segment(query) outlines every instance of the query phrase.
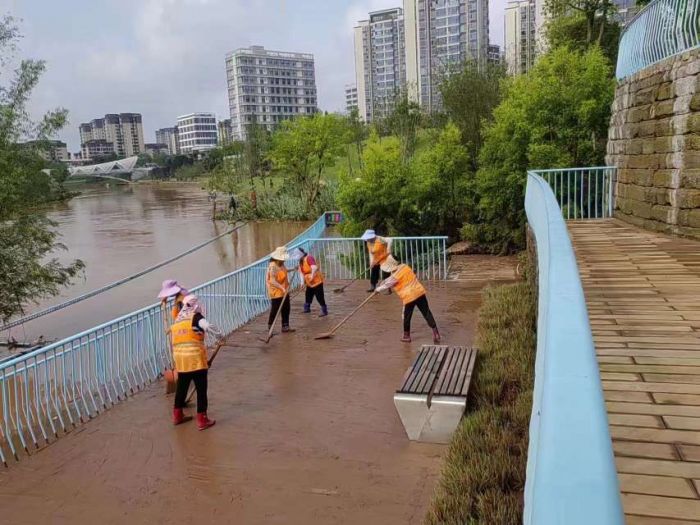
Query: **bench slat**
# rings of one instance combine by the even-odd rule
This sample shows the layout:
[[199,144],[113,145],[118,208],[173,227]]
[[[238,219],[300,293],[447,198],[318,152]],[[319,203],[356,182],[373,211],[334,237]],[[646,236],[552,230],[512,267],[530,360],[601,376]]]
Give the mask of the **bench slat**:
[[456,395],[461,395],[463,385],[466,377],[470,362],[472,358],[473,350],[469,348],[466,354],[459,371],[456,382],[452,388],[449,394]]
[[433,391],[435,394],[439,393],[445,383],[449,381],[450,374],[455,365],[456,359],[458,358],[458,354],[456,352],[447,350],[446,353],[446,358],[445,356],[443,367],[440,374],[435,383]]
[[426,372],[434,355],[432,348],[425,348],[420,351],[425,354],[418,369],[411,382],[407,385],[406,391],[411,392],[417,392],[418,386],[423,380]]
[[425,371],[422,380],[419,384],[417,389],[419,393],[428,394],[435,380],[439,367],[443,360],[445,352],[445,347],[438,347],[433,351],[433,355],[428,364],[428,367]]
[[413,379],[418,372],[420,368],[421,364],[427,353],[425,349],[421,349],[419,353],[414,360],[413,364],[408,369],[404,375],[401,385],[398,391],[403,392],[407,390],[409,384]]
[[466,376],[464,380],[463,385],[461,391],[461,395],[467,396],[472,376],[476,358],[477,350],[472,348],[470,351],[470,358]]
[[463,347],[456,347],[452,350],[456,357],[454,365],[449,372],[449,376],[438,393],[441,394],[447,394],[453,392],[458,379],[459,373],[464,363],[466,351]]

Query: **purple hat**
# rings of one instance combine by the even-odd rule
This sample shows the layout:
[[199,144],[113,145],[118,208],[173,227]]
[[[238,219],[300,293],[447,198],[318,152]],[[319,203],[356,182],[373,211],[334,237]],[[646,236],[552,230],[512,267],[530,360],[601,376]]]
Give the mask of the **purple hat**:
[[165,280],[162,284],[162,288],[157,297],[162,299],[174,296],[180,293],[187,295],[188,291],[182,287],[174,280]]

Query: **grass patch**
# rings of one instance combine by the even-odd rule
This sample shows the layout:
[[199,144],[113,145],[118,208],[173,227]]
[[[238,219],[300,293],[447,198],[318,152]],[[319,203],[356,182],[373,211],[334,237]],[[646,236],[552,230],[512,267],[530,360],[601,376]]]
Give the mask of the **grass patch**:
[[475,373],[470,389],[466,415],[452,439],[438,486],[425,522],[432,525],[442,524],[519,525],[522,521],[529,424],[531,410],[536,340],[536,295],[528,279],[514,284],[487,288],[483,293],[483,303],[479,312],[478,331],[478,354]]

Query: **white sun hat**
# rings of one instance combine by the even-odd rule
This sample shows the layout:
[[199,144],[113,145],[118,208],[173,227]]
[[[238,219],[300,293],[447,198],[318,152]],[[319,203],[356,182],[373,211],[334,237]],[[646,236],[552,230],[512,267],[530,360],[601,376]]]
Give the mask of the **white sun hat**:
[[373,229],[369,229],[365,231],[361,237],[362,242],[363,241],[368,241],[375,238],[376,234],[374,230]]
[[286,247],[282,246],[281,247],[277,247],[272,253],[270,256],[271,259],[279,261],[285,261],[289,259],[289,255]]
[[388,273],[393,272],[397,268],[399,263],[390,255],[383,261],[380,267],[383,272]]

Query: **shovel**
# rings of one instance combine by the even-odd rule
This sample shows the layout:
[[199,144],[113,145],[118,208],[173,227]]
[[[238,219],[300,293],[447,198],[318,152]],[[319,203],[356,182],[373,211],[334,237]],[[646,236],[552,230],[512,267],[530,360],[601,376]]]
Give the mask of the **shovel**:
[[374,291],[372,294],[368,296],[365,300],[335,326],[329,332],[318,335],[314,338],[315,340],[324,339],[329,339],[333,337],[334,333],[354,315],[358,311],[374,297],[379,293]]
[[[219,352],[222,347],[226,344],[226,337],[216,344],[215,348],[212,352],[211,356],[208,360],[208,367],[210,367],[216,356]],[[185,403],[188,404],[192,398],[196,390],[193,385],[186,399]]]
[[362,274],[352,280],[347,284],[339,288],[333,290],[334,293],[343,293],[345,290],[359,279],[364,278],[369,270],[369,267],[362,272]]

